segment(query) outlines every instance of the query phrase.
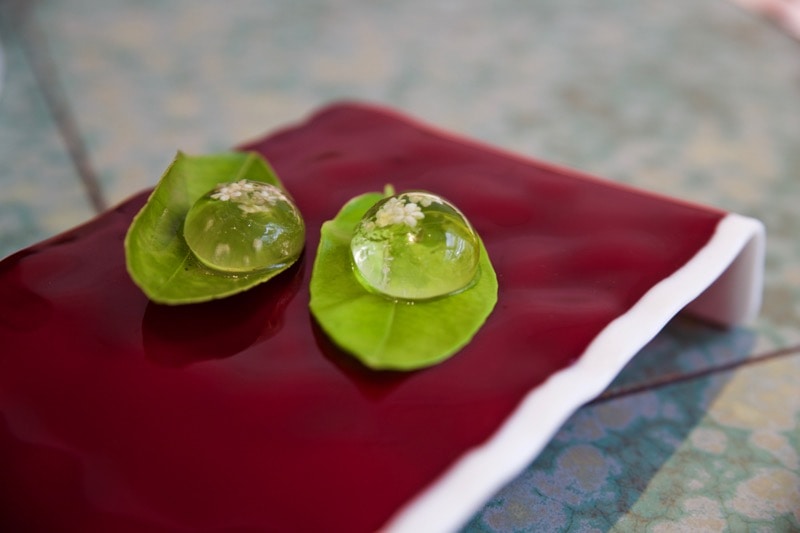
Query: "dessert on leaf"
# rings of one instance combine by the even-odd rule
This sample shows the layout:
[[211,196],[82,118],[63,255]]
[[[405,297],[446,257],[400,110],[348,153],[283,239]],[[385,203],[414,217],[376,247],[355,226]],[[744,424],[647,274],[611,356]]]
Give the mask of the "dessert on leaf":
[[[122,239],[152,192],[148,190],[80,227],[11,256],[0,263],[0,415],[0,438],[9,467],[3,474],[7,490],[26,495],[0,519],[0,529],[40,516],[43,529],[103,530],[232,528],[357,532],[454,530],[537,455],[558,428],[576,408],[600,393],[631,358],[681,309],[725,325],[752,319],[760,302],[764,228],[759,222],[740,215],[651,194],[455,137],[386,109],[356,104],[338,104],[325,108],[306,121],[241,147],[242,152],[220,162],[220,170],[260,165],[252,154],[269,162],[305,223],[305,250],[293,264],[263,283],[259,273],[231,272],[231,263],[209,267],[197,258],[181,235],[189,208],[210,191],[223,197],[217,172],[211,180],[182,180],[154,195],[160,210],[138,220],[155,228],[128,241],[136,250],[131,275],[151,288],[146,295],[127,271]],[[482,290],[488,257],[497,279],[497,303],[474,335],[449,358],[413,371],[376,370],[353,358],[309,311],[309,303],[333,314],[341,295],[319,299],[317,284],[361,292],[364,302],[398,302],[394,310],[447,303]],[[388,228],[387,249],[365,256],[363,275],[391,295],[376,294],[354,276],[351,242],[357,224],[384,195],[348,202],[391,183],[400,195],[429,190],[463,212],[482,244],[475,283],[450,295],[408,299],[394,291],[409,277],[420,277],[419,288],[440,286],[423,279],[427,272],[382,275],[386,261],[419,260],[393,243],[435,217],[421,197],[402,197],[366,221],[364,236]],[[387,329],[388,313],[361,311],[352,327],[392,347],[439,328],[430,319]],[[260,262],[252,234],[200,253],[209,263],[228,258],[239,264]],[[474,257],[470,251],[450,272],[455,288],[468,278]],[[159,305],[188,292],[212,299],[190,305]],[[262,168],[257,176],[233,171],[223,182],[270,181]],[[468,320],[449,307],[438,313],[456,327]],[[460,221],[454,225],[466,251],[473,240]],[[146,243],[163,247],[150,261],[139,254]],[[344,262],[313,266],[327,254],[340,254]]]

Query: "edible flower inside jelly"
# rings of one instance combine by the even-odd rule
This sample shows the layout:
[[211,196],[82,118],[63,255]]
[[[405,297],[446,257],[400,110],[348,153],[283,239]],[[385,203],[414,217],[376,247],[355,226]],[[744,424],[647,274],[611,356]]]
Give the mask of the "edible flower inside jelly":
[[357,276],[363,285],[370,290],[394,299],[413,300],[426,300],[459,292],[471,286],[478,275],[480,242],[476,233],[463,214],[452,204],[439,196],[425,192],[405,192],[381,200],[366,213],[356,227],[351,243],[352,259]]
[[302,251],[305,237],[305,227],[299,211],[291,199],[279,188],[267,183],[248,180],[241,180],[236,182],[221,184],[198,200],[188,211],[184,224],[184,238],[189,247],[200,262],[213,269],[226,272],[241,273],[282,267],[296,260]]

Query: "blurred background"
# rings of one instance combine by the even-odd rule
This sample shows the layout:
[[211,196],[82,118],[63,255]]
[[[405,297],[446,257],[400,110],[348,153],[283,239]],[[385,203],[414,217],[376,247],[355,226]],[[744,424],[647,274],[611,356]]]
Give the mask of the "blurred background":
[[794,328],[800,321],[799,209],[800,173],[800,42],[776,16],[778,6],[797,6],[790,0],[770,0],[765,12],[742,8],[761,5],[755,0],[719,0],[663,2],[564,0],[345,2],[332,0],[203,2],[168,0],[0,0],[0,35],[5,51],[4,87],[0,93],[0,257],[89,219],[95,212],[155,184],[177,149],[197,153],[224,150],[301,120],[325,103],[346,98],[390,105],[440,127],[521,153],[648,189],[763,219],[768,229],[767,311],[771,326]]
[[[581,410],[539,462],[473,520],[472,531],[536,530],[537,520],[563,530],[651,527],[655,531],[720,529],[719,524],[754,525],[755,530],[800,530],[800,362],[800,208],[800,17],[794,0],[677,0],[669,2],[626,0],[368,1],[302,0],[200,2],[188,0],[0,0],[0,186],[0,258],[68,229],[155,183],[178,149],[194,154],[224,150],[301,120],[329,101],[352,99],[389,105],[439,127],[529,156],[760,219],[767,226],[768,242],[764,310],[754,326],[722,334],[681,319],[647,349],[637,377],[653,372],[650,361],[668,359],[694,393],[660,390],[626,404],[609,401]],[[658,461],[644,455],[625,463],[622,444],[646,437],[649,400],[657,412],[692,412]],[[649,462],[655,464],[644,482],[621,481],[619,476]],[[600,418],[606,426],[607,449],[585,433]],[[714,459],[722,465],[697,478],[696,469]],[[622,497],[626,503],[615,511],[601,509]],[[747,463],[726,479],[732,460]],[[671,464],[685,446],[693,455]],[[663,441],[659,428],[653,425],[653,442]]]

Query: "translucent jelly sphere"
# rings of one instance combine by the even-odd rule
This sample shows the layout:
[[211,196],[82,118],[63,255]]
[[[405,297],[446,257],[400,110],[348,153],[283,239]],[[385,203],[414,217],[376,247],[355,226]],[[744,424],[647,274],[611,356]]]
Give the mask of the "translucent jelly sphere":
[[462,213],[450,203],[438,196],[423,192],[406,192],[381,200],[367,212],[357,226],[351,241],[352,259],[362,284],[374,291],[393,298],[412,300],[429,299],[461,291],[472,284],[478,271],[480,245],[477,235]]
[[189,209],[184,224],[184,237],[190,249],[201,262],[213,269],[230,272],[246,272],[282,266],[295,260],[301,254],[305,238],[305,227],[298,209],[282,190],[270,184],[246,180],[241,180],[237,182],[222,184],[202,197]]

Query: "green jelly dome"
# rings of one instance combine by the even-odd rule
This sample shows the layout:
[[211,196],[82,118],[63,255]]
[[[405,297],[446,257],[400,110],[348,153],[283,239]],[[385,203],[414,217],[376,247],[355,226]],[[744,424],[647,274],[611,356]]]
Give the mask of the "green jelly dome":
[[279,268],[297,259],[302,251],[305,239],[305,226],[299,211],[291,199],[279,188],[267,183],[248,180],[241,180],[236,182],[221,184],[198,200],[189,210],[184,222],[184,238],[189,247],[200,262],[215,270],[234,273],[244,273],[266,269]]
[[411,300],[424,300],[456,293],[472,285],[478,273],[480,242],[476,233],[463,214],[451,203],[436,195],[422,191],[397,194],[381,200],[367,212],[357,226],[351,241],[351,250],[354,268],[361,283],[370,290],[394,299]]

